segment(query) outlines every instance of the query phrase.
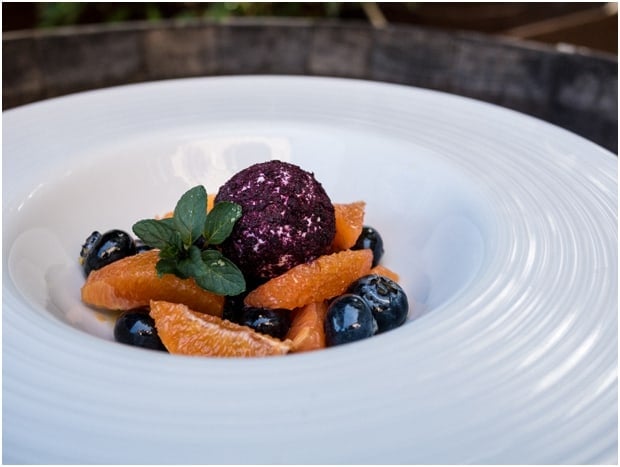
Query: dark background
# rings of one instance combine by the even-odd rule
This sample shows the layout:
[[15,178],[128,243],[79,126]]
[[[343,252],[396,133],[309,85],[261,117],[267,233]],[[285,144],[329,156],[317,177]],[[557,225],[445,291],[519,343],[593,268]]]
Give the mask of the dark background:
[[617,55],[618,20],[616,3],[483,3],[370,2],[362,3],[324,2],[314,3],[194,2],[162,3],[152,2],[130,3],[58,2],[40,3],[2,2],[4,31],[138,20],[154,21],[175,18],[207,18],[221,20],[233,17],[298,17],[366,21],[375,25],[400,23],[441,28],[474,31],[537,41],[550,44],[564,43],[588,48]]
[[278,74],[366,79],[437,90],[485,101],[532,115],[584,136],[615,153],[618,146],[617,3],[383,3],[379,2],[271,3],[153,3],[30,3],[2,2],[3,35],[2,110],[41,100],[98,88],[165,79],[254,74]]

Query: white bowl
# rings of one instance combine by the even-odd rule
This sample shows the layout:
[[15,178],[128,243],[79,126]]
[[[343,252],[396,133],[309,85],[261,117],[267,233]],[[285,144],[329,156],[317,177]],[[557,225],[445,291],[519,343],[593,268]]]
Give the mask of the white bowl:
[[[614,155],[575,135],[524,115],[470,100],[414,88],[349,80],[282,77],[242,77],[179,80],[121,87],[60,98],[4,112],[3,189],[4,462],[38,463],[553,463],[614,462],[617,458],[617,167]],[[79,302],[83,278],[77,259],[82,242],[94,230],[129,229],[136,220],[168,212],[185,189],[201,183],[212,193],[234,173],[250,164],[271,159],[290,161],[314,173],[335,202],[367,201],[366,222],[381,231],[386,251],[383,263],[398,272],[414,307],[405,326],[358,343],[311,353],[264,359],[214,359],[179,357],[111,343],[114,314],[93,310]]]

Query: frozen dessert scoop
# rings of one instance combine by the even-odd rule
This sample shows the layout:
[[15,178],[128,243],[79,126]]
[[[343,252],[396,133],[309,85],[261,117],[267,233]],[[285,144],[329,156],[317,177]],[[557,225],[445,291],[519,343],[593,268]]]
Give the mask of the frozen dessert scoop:
[[322,186],[312,174],[290,163],[275,160],[253,165],[237,173],[221,187],[214,202],[227,201],[238,203],[242,208],[242,215],[235,225],[232,233],[222,246],[224,254],[236,264],[249,279],[268,279],[280,275],[295,266],[312,260],[328,252],[335,234],[335,215],[332,203]]

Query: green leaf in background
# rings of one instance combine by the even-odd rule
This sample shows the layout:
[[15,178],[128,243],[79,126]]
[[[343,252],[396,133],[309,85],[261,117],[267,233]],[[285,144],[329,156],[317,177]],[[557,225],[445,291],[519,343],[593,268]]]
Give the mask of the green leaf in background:
[[206,210],[207,202],[207,194],[204,186],[198,185],[182,195],[175,208],[173,217],[178,231],[181,235],[181,239],[186,246],[191,245],[201,235],[207,216]]
[[242,210],[241,206],[235,203],[225,201],[216,203],[212,209],[208,214],[204,226],[204,236],[208,244],[216,245],[220,244],[230,235],[235,224],[242,214]]

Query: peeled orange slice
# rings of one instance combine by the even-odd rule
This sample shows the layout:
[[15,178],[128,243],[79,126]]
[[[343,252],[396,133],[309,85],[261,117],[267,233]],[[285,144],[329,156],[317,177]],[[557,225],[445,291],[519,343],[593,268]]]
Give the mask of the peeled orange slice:
[[345,204],[334,203],[336,227],[336,231],[332,246],[333,251],[339,251],[348,249],[354,246],[362,231],[365,211],[365,202],[361,201]]
[[136,255],[127,257],[112,263],[100,269],[91,272],[81,290],[82,301],[93,306],[113,310],[128,310],[148,306],[151,300],[163,300],[185,304],[197,311],[214,315],[221,316],[223,311],[224,297],[205,290],[198,286],[193,279],[182,279],[169,273],[159,277],[155,269],[158,258],[158,250],[151,250]]
[[292,312],[291,325],[287,334],[285,337],[293,342],[293,352],[302,352],[320,349],[326,346],[325,338],[324,323],[328,307],[328,303],[324,301],[309,304]]
[[373,257],[371,249],[349,250],[322,256],[311,262],[295,266],[285,273],[270,280],[249,293],[243,302],[249,306],[263,308],[280,308],[292,310],[314,302],[320,302],[344,293],[350,284],[355,280],[365,275],[370,271]]
[[387,277],[395,282],[399,283],[399,274],[382,265],[378,265],[376,266],[370,270],[369,274],[375,274]]
[[229,357],[254,357],[285,354],[289,352],[292,346],[292,342],[288,340],[282,341],[267,335],[261,334],[248,327],[239,325],[217,317],[193,311],[185,305],[159,301],[150,301],[150,315],[154,320],[159,337],[166,348],[170,353],[194,356]]

